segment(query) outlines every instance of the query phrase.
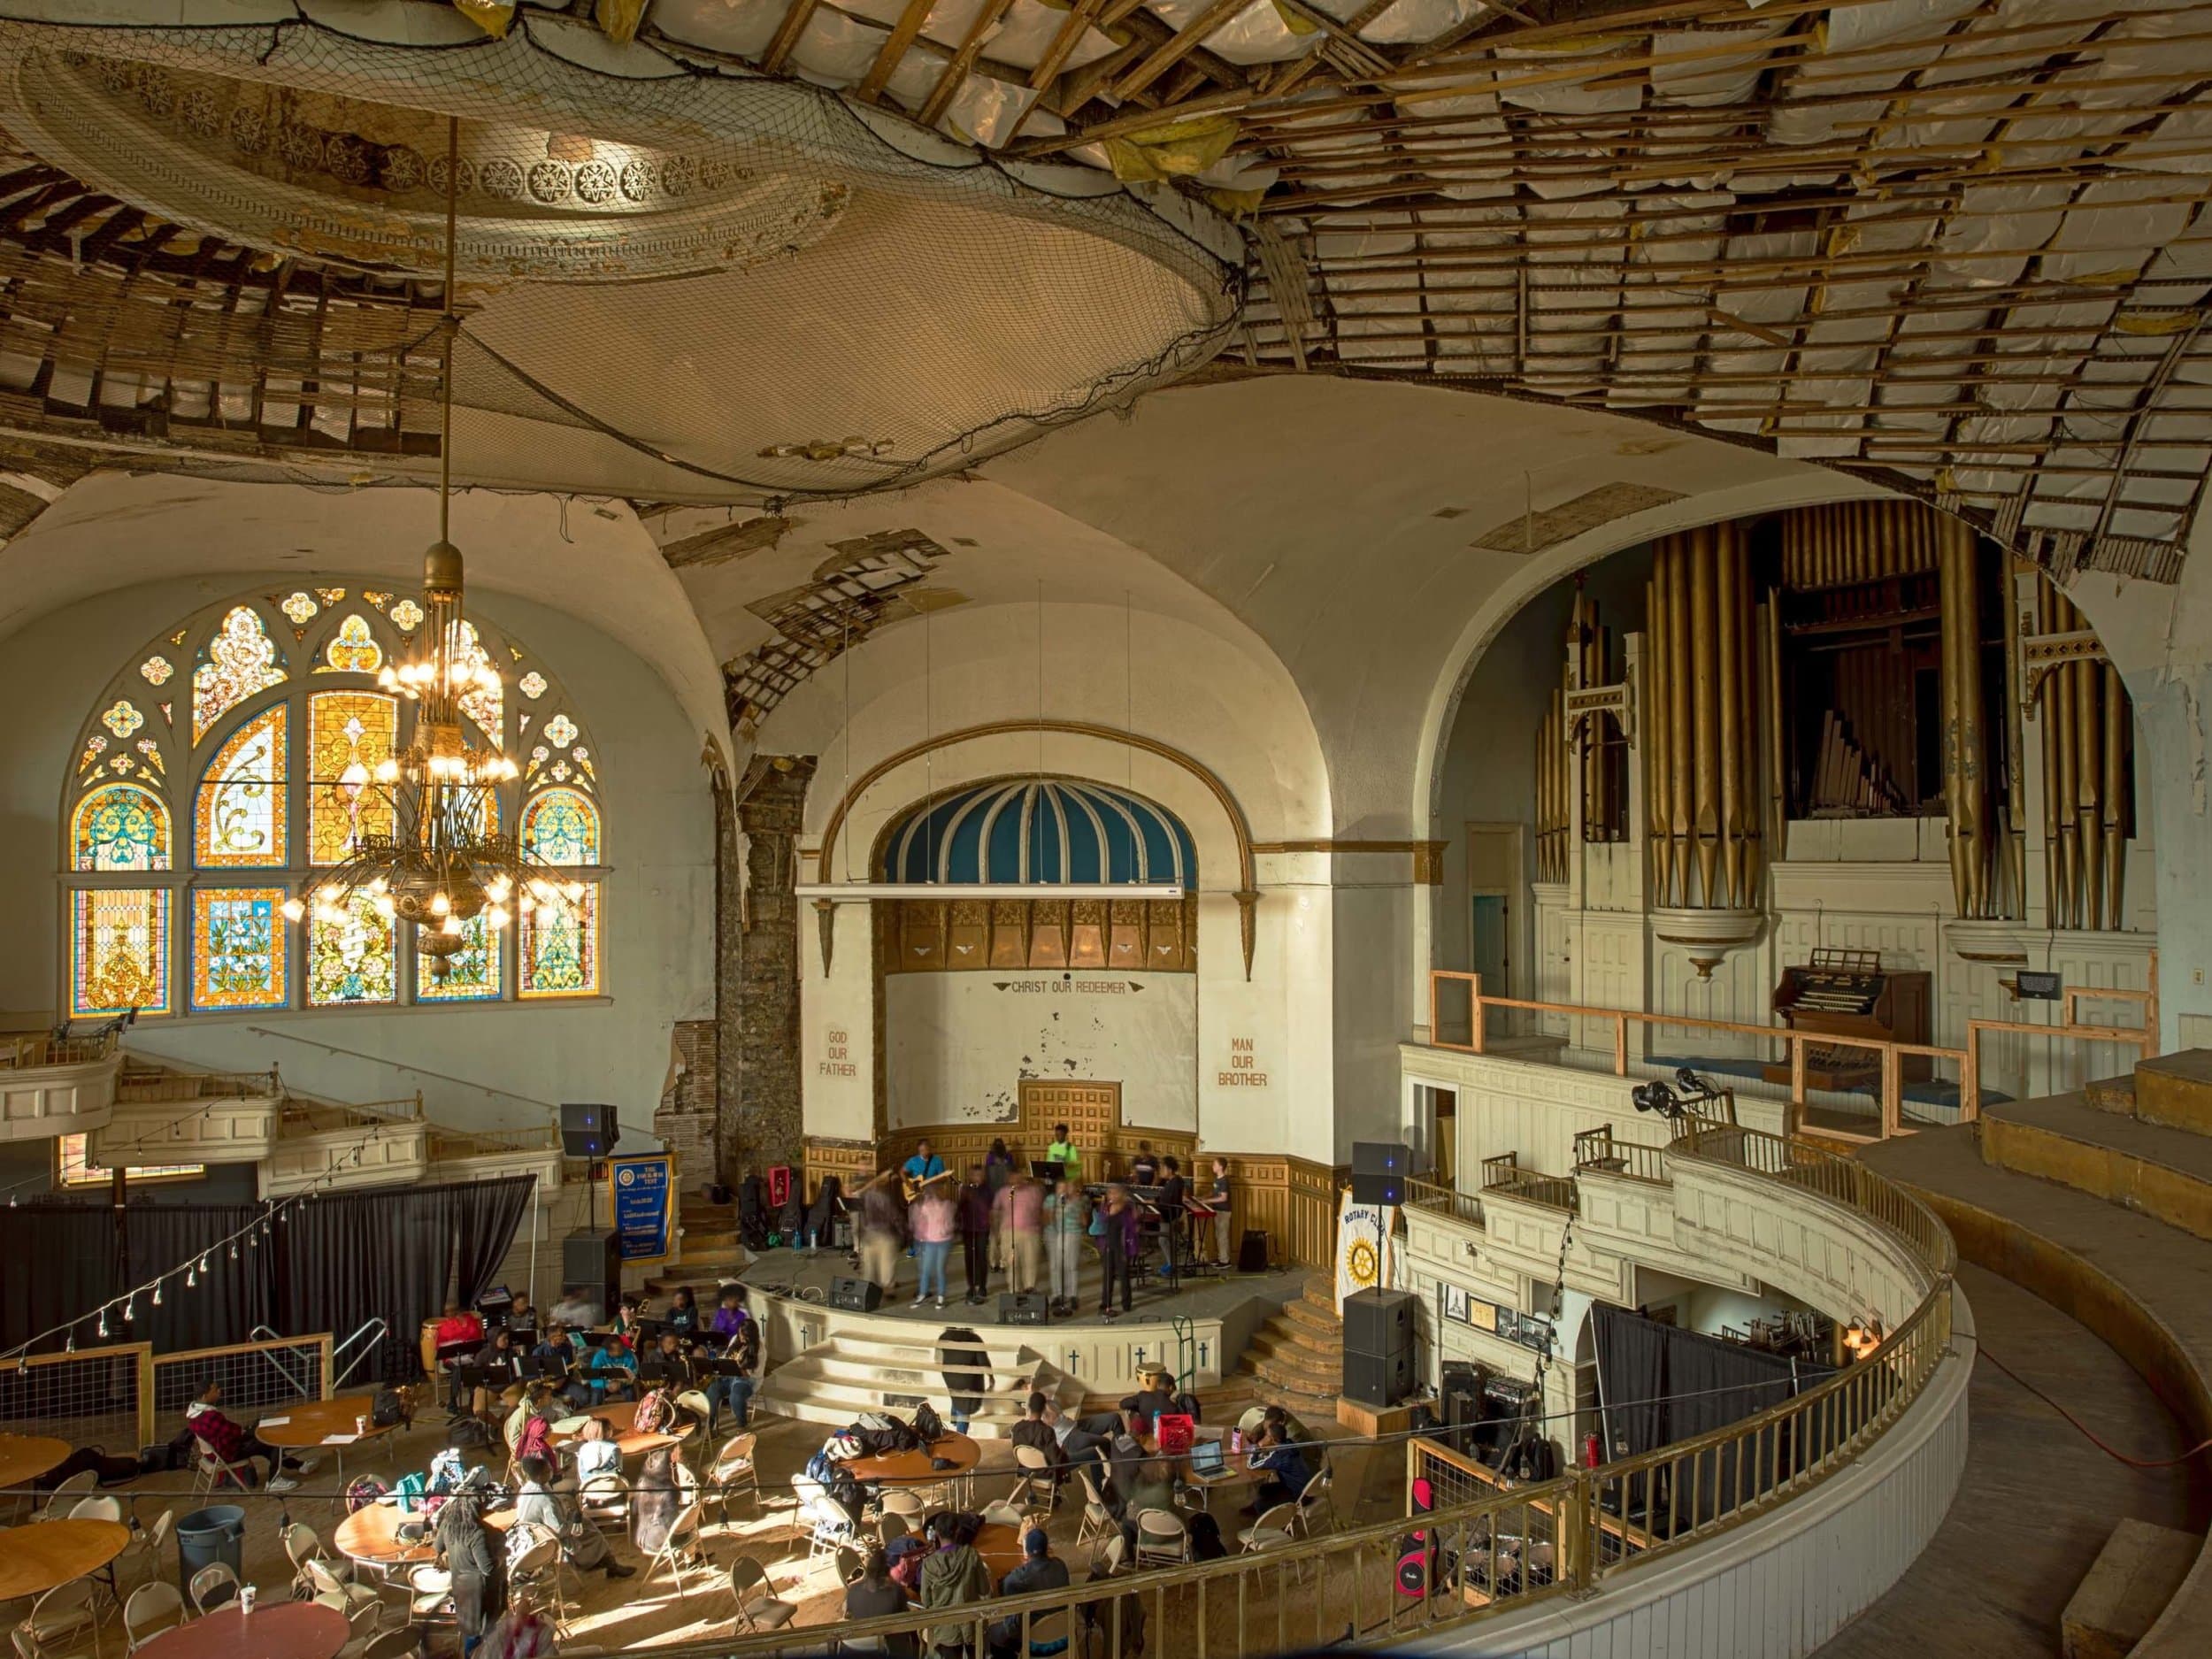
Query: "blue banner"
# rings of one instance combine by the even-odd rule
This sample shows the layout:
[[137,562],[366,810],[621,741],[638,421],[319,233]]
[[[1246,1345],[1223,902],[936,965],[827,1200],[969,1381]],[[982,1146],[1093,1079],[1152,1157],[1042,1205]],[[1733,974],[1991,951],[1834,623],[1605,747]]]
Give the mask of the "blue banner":
[[608,1162],[614,1225],[621,1259],[626,1263],[656,1263],[664,1260],[669,1253],[672,1218],[672,1160],[668,1153],[611,1157]]

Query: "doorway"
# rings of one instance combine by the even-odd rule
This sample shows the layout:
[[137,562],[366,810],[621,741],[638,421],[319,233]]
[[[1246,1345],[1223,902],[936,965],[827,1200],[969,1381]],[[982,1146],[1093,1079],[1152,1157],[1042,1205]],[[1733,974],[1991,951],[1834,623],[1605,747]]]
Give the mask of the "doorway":
[[1522,873],[1522,826],[1512,823],[1471,823],[1467,825],[1467,870],[1470,912],[1469,967],[1480,977],[1484,995],[1510,996],[1518,994],[1514,984],[1515,940]]

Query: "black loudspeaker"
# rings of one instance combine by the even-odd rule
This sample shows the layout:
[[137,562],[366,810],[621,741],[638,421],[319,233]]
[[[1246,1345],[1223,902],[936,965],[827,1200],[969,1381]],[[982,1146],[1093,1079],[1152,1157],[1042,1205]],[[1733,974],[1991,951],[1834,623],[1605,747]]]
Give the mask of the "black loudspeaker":
[[1044,1325],[1050,1322],[1048,1298],[1039,1293],[1002,1294],[998,1299],[998,1324],[1002,1325]]
[[619,1141],[616,1108],[613,1104],[568,1102],[561,1106],[563,1145],[566,1156],[588,1159],[604,1157]]
[[579,1229],[566,1235],[563,1242],[562,1284],[584,1287],[605,1314],[611,1316],[619,1302],[621,1263],[617,1237],[611,1231]]
[[1269,1236],[1263,1230],[1249,1229],[1242,1233],[1237,1258],[1237,1271],[1248,1273],[1260,1273],[1267,1271],[1269,1263]]
[[1412,1391],[1410,1348],[1391,1356],[1357,1353],[1348,1348],[1343,1356],[1343,1392],[1348,1398],[1373,1406],[1391,1406]]
[[1391,1356],[1410,1354],[1413,1346],[1415,1294],[1408,1290],[1372,1288],[1358,1291],[1345,1299],[1342,1310],[1343,1343],[1345,1352]]
[[829,1297],[830,1305],[841,1310],[872,1313],[880,1306],[883,1293],[880,1286],[872,1280],[841,1276],[833,1279]]
[[1404,1202],[1404,1182],[1409,1169],[1410,1153],[1402,1143],[1355,1142],[1351,1191],[1355,1203],[1399,1206]]

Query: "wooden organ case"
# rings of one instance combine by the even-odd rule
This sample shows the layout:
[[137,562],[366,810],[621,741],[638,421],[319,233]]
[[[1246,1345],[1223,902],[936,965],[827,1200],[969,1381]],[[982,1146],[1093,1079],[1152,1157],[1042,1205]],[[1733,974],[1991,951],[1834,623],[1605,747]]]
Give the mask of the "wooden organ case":
[[[1810,964],[1786,968],[1772,997],[1771,1006],[1786,1025],[1796,1031],[1917,1044],[1930,1042],[1931,977],[1925,971],[1884,972],[1878,950],[1814,949]],[[1879,1079],[1879,1056],[1871,1050],[1839,1045],[1807,1045],[1807,1086],[1827,1090],[1860,1087]],[[1932,1073],[1930,1056],[1902,1056],[1901,1074],[1906,1081],[1925,1081]],[[1788,1082],[1792,1070],[1786,1062],[1763,1070],[1768,1082]]]

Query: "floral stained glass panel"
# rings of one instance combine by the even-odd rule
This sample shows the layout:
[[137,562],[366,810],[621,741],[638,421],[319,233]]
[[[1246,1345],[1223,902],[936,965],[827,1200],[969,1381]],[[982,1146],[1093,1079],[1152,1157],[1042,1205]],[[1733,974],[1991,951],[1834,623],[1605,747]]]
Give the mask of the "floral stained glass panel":
[[374,673],[382,666],[383,654],[364,617],[357,612],[347,615],[325,648],[323,663],[317,672]]
[[234,734],[222,746],[203,776],[196,804],[195,848],[196,862],[203,867],[279,865],[286,862],[288,836],[288,705],[280,703]]
[[194,894],[191,1001],[199,1009],[252,1009],[280,1007],[287,1002],[289,933],[280,911],[288,894],[282,887],[197,889]]
[[309,856],[313,864],[337,864],[349,854],[357,833],[390,835],[395,828],[390,797],[373,786],[374,769],[394,753],[398,709],[396,698],[378,693],[339,691],[316,694],[309,699]]
[[594,865],[600,860],[600,823],[596,809],[588,797],[572,789],[549,788],[534,795],[523,811],[519,835],[525,851],[548,863],[563,865]]
[[89,792],[79,803],[73,824],[73,866],[76,871],[100,872],[166,871],[172,866],[171,820],[166,804],[151,791],[133,784],[112,784]]
[[[472,685],[459,696],[459,706],[495,749],[503,743],[503,710],[504,687],[495,683],[489,687]],[[495,667],[472,624],[464,619],[454,626],[450,652],[455,662],[471,671]]]
[[286,673],[257,612],[242,604],[230,610],[207,648],[207,659],[193,671],[194,742],[204,737],[224,714],[257,693],[284,682]]
[[168,975],[170,895],[165,889],[80,889],[72,895],[72,1013],[82,1017],[107,1016],[135,1007],[142,1016],[171,1012]]
[[396,925],[380,916],[369,898],[357,895],[336,921],[310,920],[307,963],[307,997],[315,1006],[391,1003],[396,998]]
[[488,929],[480,915],[464,924],[461,949],[446,957],[449,971],[442,981],[433,972],[433,958],[419,948],[416,951],[416,999],[442,1002],[496,998],[502,994],[501,934]]
[[599,892],[596,884],[587,886],[580,900],[538,906],[519,918],[520,994],[524,998],[596,995],[600,989],[599,939]]

